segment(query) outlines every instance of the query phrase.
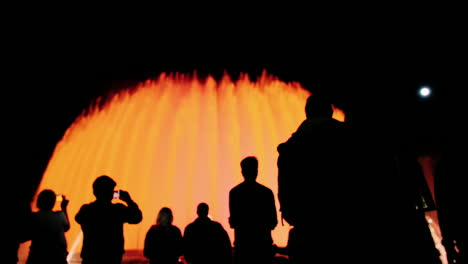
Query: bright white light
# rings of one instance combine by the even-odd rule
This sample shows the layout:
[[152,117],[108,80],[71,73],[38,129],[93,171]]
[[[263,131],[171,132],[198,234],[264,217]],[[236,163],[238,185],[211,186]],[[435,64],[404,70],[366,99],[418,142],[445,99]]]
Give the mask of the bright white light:
[[423,87],[421,87],[419,91],[420,96],[423,97],[428,97],[431,93],[431,89],[429,87],[425,86]]

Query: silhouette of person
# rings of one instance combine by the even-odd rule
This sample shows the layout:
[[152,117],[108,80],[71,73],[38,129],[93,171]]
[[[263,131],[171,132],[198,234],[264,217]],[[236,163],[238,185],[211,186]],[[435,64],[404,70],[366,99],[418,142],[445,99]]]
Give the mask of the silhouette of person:
[[243,159],[240,164],[244,181],[230,190],[229,197],[229,206],[230,214],[229,221],[230,225],[234,230],[234,253],[233,257],[234,263],[244,264],[253,263],[259,264],[268,263],[272,263],[274,254],[273,249],[273,242],[271,232],[276,226],[278,221],[273,193],[270,189],[256,182],[258,171],[258,161],[256,157],[250,156]]
[[[305,106],[306,118],[287,141],[278,145],[278,196],[282,218],[294,227],[288,242],[288,251],[291,263],[311,263],[315,259],[325,259],[329,263],[398,263],[410,251],[406,249],[402,250],[400,246],[405,233],[399,226],[408,225],[414,213],[408,185],[398,178],[394,151],[385,143],[387,139],[381,137],[372,126],[358,126],[345,122],[340,122],[332,118],[333,108],[331,98],[324,94],[315,93],[308,97]],[[362,242],[356,243],[357,238]]]
[[95,179],[92,186],[96,200],[88,204],[84,204],[76,214],[75,219],[81,226],[83,233],[83,242],[81,256],[83,264],[105,263],[112,264],[120,264],[124,253],[124,236],[123,227],[124,223],[137,224],[141,222],[142,218],[142,213],[136,203],[131,199],[130,194],[126,191],[121,190],[119,199],[125,202],[127,205],[120,203],[112,203],[116,183],[113,179],[106,175],[102,175]]
[[62,211],[53,211],[57,196],[54,191],[47,189],[39,193],[36,204],[40,211],[32,213],[30,219],[28,240],[31,240],[31,244],[26,264],[40,264],[44,263],[59,264],[66,264],[67,262],[66,258],[68,254],[65,233],[69,230],[70,226],[67,212],[67,208],[69,201],[62,195],[61,207]]
[[200,203],[197,208],[198,218],[187,226],[184,231],[184,235],[183,239],[184,243],[184,256],[188,263],[195,264],[230,264],[232,260],[232,249],[230,239],[226,231],[220,223],[213,221],[208,217],[209,207],[207,203]]
[[182,235],[180,229],[172,224],[173,222],[173,214],[171,209],[167,207],[164,207],[160,209],[157,217],[156,224],[151,226],[149,230],[147,231],[144,243],[144,256],[150,260],[150,264],[175,264],[179,263],[179,258],[182,254]]
[[451,134],[452,140],[445,148],[435,168],[434,179],[434,185],[438,216],[441,233],[443,238],[442,242],[447,253],[448,263],[460,263],[464,264],[468,263],[467,249],[468,237],[468,217],[466,201],[466,193],[467,189],[466,180],[466,172],[465,163],[467,159],[466,142],[462,141],[466,134],[464,134],[460,137]]

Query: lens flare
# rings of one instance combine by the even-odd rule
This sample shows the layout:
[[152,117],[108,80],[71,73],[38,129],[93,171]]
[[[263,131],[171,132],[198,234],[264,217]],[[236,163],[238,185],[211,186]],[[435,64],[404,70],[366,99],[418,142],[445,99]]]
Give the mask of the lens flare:
[[[74,217],[82,204],[93,201],[92,183],[96,177],[105,174],[111,176],[117,183],[116,189],[127,190],[142,211],[144,218],[140,224],[134,225],[125,224],[125,247],[129,250],[142,250],[146,232],[155,220],[160,207],[170,207],[174,213],[174,224],[183,231],[186,225],[196,218],[196,207],[201,202],[209,203],[212,219],[221,223],[228,232],[233,242],[233,231],[229,226],[228,194],[230,189],[242,181],[240,162],[244,157],[252,155],[259,159],[259,169],[258,182],[277,192],[276,146],[288,139],[305,117],[304,108],[306,99],[311,94],[296,82],[287,83],[265,73],[254,82],[246,74],[234,81],[226,74],[218,81],[211,77],[201,80],[196,77],[180,74],[161,74],[158,78],[144,82],[136,87],[118,92],[102,108],[92,107],[88,113],[77,118],[57,145],[45,172],[39,190],[49,188],[65,195],[69,200],[69,213],[72,227],[67,233],[67,239],[71,253],[78,253],[81,248],[80,226],[74,221]],[[277,226],[273,233],[274,242],[281,247],[286,245],[289,228],[286,224]],[[335,119],[344,120],[344,113],[335,107]]]

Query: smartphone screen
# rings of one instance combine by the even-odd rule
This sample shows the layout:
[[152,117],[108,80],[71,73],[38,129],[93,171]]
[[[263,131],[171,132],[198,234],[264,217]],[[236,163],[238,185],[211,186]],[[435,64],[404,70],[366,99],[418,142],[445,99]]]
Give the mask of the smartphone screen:
[[120,191],[114,191],[113,198],[115,199],[119,199],[120,197]]

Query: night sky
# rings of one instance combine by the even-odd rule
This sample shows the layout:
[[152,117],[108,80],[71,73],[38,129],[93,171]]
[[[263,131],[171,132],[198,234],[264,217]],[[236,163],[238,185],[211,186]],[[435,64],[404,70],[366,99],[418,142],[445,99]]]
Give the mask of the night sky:
[[[105,40],[88,38],[83,42],[79,37],[54,41],[44,38],[35,45],[29,45],[11,50],[7,73],[8,97],[4,97],[5,116],[10,124],[7,128],[11,134],[12,149],[8,148],[7,155],[12,158],[16,176],[13,185],[19,190],[19,195],[30,196],[45,167],[54,147],[73,120],[96,98],[158,76],[162,72],[196,73],[201,77],[212,75],[217,78],[227,71],[234,79],[241,73],[248,73],[253,79],[264,70],[284,81],[299,81],[312,92],[319,91],[328,93],[340,108],[356,120],[369,124],[383,125],[388,128],[387,136],[400,135],[421,153],[431,153],[439,151],[447,137],[459,124],[458,120],[463,120],[463,88],[467,87],[464,79],[467,69],[463,45],[455,39],[446,38],[443,45],[430,42],[435,37],[418,40],[416,36],[410,40],[404,37],[397,39],[385,34],[363,38],[350,33],[330,39],[303,33],[297,37],[293,34],[274,36],[263,34],[260,39],[230,31],[230,35],[219,38],[211,32],[208,40],[207,33],[192,34],[169,43],[167,38],[137,35],[130,38],[116,34]],[[418,97],[417,91],[423,84],[433,88],[433,96],[424,100]]]

